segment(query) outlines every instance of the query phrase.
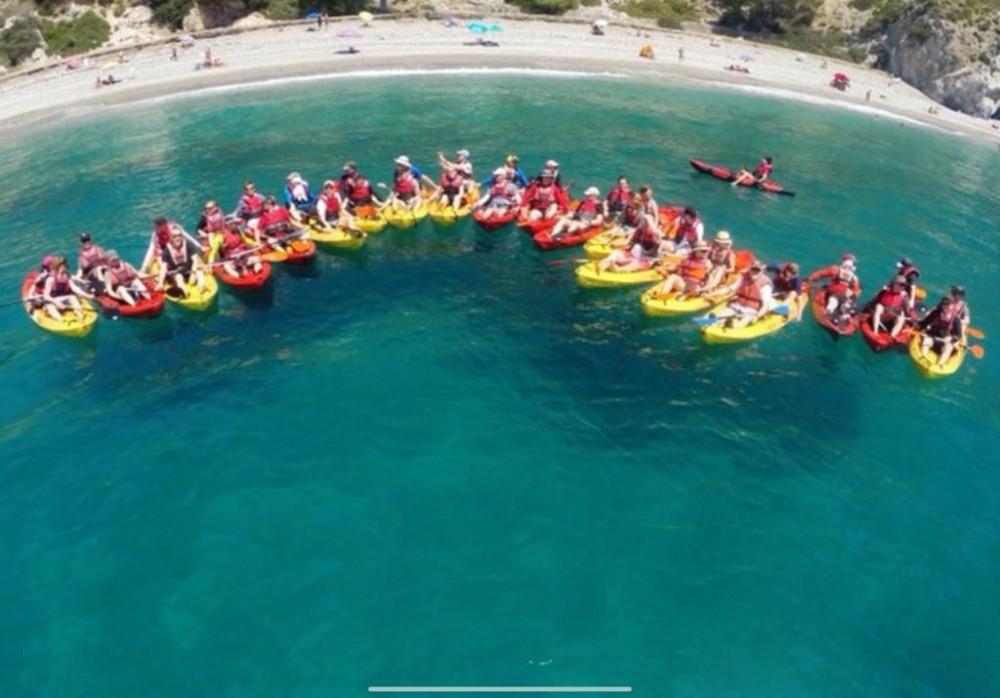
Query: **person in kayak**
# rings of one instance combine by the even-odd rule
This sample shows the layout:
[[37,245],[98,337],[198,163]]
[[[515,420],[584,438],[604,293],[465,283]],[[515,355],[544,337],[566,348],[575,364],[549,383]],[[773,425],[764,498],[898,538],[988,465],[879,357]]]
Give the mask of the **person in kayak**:
[[[187,286],[194,282],[203,293],[206,289],[204,274],[204,266],[201,256],[190,248],[187,241],[182,233],[176,229],[171,231],[170,242],[162,249],[160,270],[157,288],[162,289],[175,289],[173,293],[187,296]],[[170,285],[165,284],[169,279]]]
[[521,193],[517,186],[508,180],[506,170],[502,167],[494,171],[493,184],[486,192],[472,207],[477,210],[482,209],[484,217],[489,218],[506,215],[511,209],[519,206],[521,202]]
[[642,204],[642,213],[648,218],[653,225],[659,227],[660,223],[659,212],[659,207],[653,196],[653,191],[651,187],[645,185],[640,187],[639,193]]
[[826,295],[826,315],[834,325],[839,325],[854,313],[857,300],[861,292],[861,284],[856,272],[856,260],[853,254],[845,253],[840,264],[836,264],[814,272],[808,276],[807,280],[812,284],[827,278]]
[[906,276],[898,275],[887,286],[882,288],[872,303],[871,322],[871,328],[877,336],[884,328],[888,329],[890,338],[895,339],[902,330],[908,319],[908,301],[909,295],[906,289],[907,281]]
[[135,306],[138,299],[151,299],[151,293],[140,277],[136,269],[127,262],[123,260],[114,252],[109,251],[109,265],[106,277],[107,282],[105,288],[108,295],[130,306]]
[[[526,189],[530,186],[531,182],[526,176],[520,166],[518,156],[512,153],[507,155],[504,164],[497,169],[504,169],[506,173],[508,181],[513,182],[519,189]],[[492,185],[493,179],[493,175],[491,172],[490,176],[480,182],[480,187],[487,187]]]
[[735,297],[726,307],[710,318],[717,322],[724,322],[733,329],[745,327],[762,317],[773,308],[773,285],[771,279],[765,272],[765,264],[756,260],[751,263],[749,269],[728,289],[735,291]]
[[258,245],[262,244],[260,237],[266,245],[279,250],[289,244],[290,236],[301,229],[301,224],[294,220],[287,209],[278,206],[274,196],[267,196],[265,199],[264,210],[259,220],[258,230],[259,234]]
[[315,204],[315,198],[307,181],[297,172],[291,172],[287,177],[283,193],[286,207],[293,219],[300,221],[314,212]]
[[263,210],[264,197],[257,192],[253,180],[245,180],[243,192],[240,196],[234,213],[247,224],[253,227],[256,227],[256,222]]
[[704,226],[696,210],[688,205],[681,214],[670,226],[667,239],[664,244],[668,252],[681,255],[688,254],[696,242],[704,238]]
[[614,250],[598,264],[599,271],[606,271],[613,270],[622,272],[648,269],[659,259],[661,252],[662,234],[645,215],[640,212],[637,225],[628,237],[624,248]]
[[[461,207],[467,196],[467,182],[455,166],[452,165],[443,169],[441,177],[437,185],[438,192],[435,198],[445,207],[450,206],[456,213]],[[492,177],[489,182],[492,183]]]
[[148,247],[140,269],[147,272],[154,260],[158,259],[163,248],[169,243],[173,231],[179,231],[186,240],[197,248],[201,243],[192,236],[178,223],[163,216],[159,216],[153,220],[153,226]]
[[538,182],[533,183],[525,193],[523,198],[522,215],[533,221],[552,218],[559,212],[568,210],[569,204],[564,191],[555,182],[555,176],[553,172],[547,170],[542,172]]
[[455,154],[456,160],[452,162],[445,158],[442,152],[438,152],[438,160],[441,167],[445,169],[450,165],[454,166],[467,182],[468,186],[472,187],[473,181],[473,166],[470,157],[470,152],[465,149],[458,149]]
[[326,179],[316,203],[316,221],[319,227],[325,230],[332,230],[336,228],[355,230],[353,216],[347,212],[346,207],[340,195],[338,182]]
[[790,320],[799,320],[801,315],[799,304],[795,302],[804,292],[804,285],[799,275],[799,266],[793,262],[785,262],[779,265],[768,265],[764,270],[774,275],[772,282],[772,293],[774,301],[779,301],[788,307],[788,316]]
[[967,309],[963,300],[955,301],[954,286],[951,294],[944,297],[928,315],[917,323],[917,328],[922,332],[920,348],[921,353],[925,358],[930,359],[928,353],[933,346],[938,354],[937,365],[945,365],[957,347],[965,341],[967,322]]
[[907,304],[908,310],[912,313],[917,312],[917,305],[918,295],[921,295],[919,287],[920,270],[916,267],[911,259],[907,257],[903,257],[897,263],[897,275],[904,277],[906,281],[905,289],[907,293]]
[[654,294],[661,297],[674,293],[685,296],[699,296],[709,289],[708,285],[713,266],[709,258],[710,246],[704,241],[698,241],[695,245],[691,254],[680,264],[675,272],[666,277],[659,288]]
[[62,321],[62,312],[66,310],[72,311],[78,320],[83,320],[86,315],[77,294],[82,292],[73,286],[71,277],[67,269],[66,259],[58,256],[53,262],[52,270],[45,281],[42,293],[43,309],[53,320]]
[[215,201],[209,199],[206,203],[197,225],[197,230],[200,238],[207,237],[213,233],[220,232],[224,230],[226,226],[226,217]]
[[408,210],[412,210],[418,207],[422,200],[420,194],[420,186],[421,180],[426,180],[433,188],[437,185],[411,164],[407,156],[401,155],[394,160],[396,167],[393,175],[394,179],[392,190],[386,205],[395,206]]
[[626,177],[622,175],[617,178],[615,185],[609,193],[604,203],[604,215],[607,220],[620,220],[631,199],[633,194]]
[[223,230],[211,233],[205,246],[207,262],[210,267],[216,265],[221,264],[226,274],[232,277],[243,277],[249,270],[259,274],[262,267],[260,257],[253,253],[254,249],[247,244],[242,236],[238,220],[230,220]]
[[[719,230],[711,243],[707,259],[711,262],[712,267],[709,277],[705,285],[707,290],[713,289],[719,286],[732,274],[736,272],[736,256],[732,248],[732,241],[730,233],[724,230]],[[694,248],[697,249],[697,241]]]
[[557,239],[564,236],[582,231],[603,224],[605,220],[599,190],[593,186],[584,191],[585,199],[581,201],[576,210],[560,218],[553,227],[551,235],[552,239]]
[[78,266],[77,277],[82,281],[98,286],[104,285],[106,272],[108,264],[108,255],[103,249],[92,242],[91,236],[87,233],[83,233],[80,237],[81,246],[78,256]]
[[31,297],[27,302],[32,310],[40,309],[44,308],[45,302],[42,296],[45,286],[47,280],[52,273],[52,269],[54,264],[57,259],[57,255],[47,254],[42,258],[38,275],[36,276],[34,281],[30,290]]
[[732,183],[733,188],[742,184],[750,186],[759,184],[768,179],[773,169],[773,159],[769,156],[765,156],[752,172],[745,169],[740,170]]

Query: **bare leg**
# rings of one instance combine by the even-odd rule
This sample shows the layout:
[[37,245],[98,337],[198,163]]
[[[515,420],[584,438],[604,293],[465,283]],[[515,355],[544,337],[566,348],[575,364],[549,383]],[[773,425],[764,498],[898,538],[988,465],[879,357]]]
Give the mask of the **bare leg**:
[[942,342],[942,346],[939,355],[938,365],[941,366],[945,365],[953,354],[955,347],[954,341],[952,337],[947,337]]

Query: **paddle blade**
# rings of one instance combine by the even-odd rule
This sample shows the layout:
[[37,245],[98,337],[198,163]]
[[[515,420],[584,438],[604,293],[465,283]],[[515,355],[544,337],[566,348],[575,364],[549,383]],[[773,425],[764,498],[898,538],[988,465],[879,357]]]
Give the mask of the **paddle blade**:
[[692,318],[692,322],[700,326],[708,326],[716,323],[719,320],[713,315],[709,315],[707,316]]
[[771,312],[780,315],[784,316],[788,316],[790,312],[790,307],[786,304],[782,304],[773,308]]
[[979,345],[972,345],[968,347],[969,351],[975,358],[980,359],[984,357],[985,352],[983,347]]
[[972,327],[968,327],[967,330],[968,335],[974,338],[981,340],[985,338],[984,332],[980,329]]

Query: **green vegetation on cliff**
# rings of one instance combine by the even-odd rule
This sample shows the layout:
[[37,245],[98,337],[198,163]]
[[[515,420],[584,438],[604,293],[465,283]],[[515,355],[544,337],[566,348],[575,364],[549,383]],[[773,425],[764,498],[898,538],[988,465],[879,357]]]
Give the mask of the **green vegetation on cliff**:
[[110,27],[108,23],[92,11],[88,11],[72,21],[67,22],[41,21],[39,27],[47,45],[47,53],[54,55],[67,56],[87,52],[99,47],[108,40],[110,33]]
[[9,28],[0,33],[0,64],[7,66],[16,65],[29,57],[33,51],[41,45],[41,39],[35,19],[28,17],[23,17],[14,21]]

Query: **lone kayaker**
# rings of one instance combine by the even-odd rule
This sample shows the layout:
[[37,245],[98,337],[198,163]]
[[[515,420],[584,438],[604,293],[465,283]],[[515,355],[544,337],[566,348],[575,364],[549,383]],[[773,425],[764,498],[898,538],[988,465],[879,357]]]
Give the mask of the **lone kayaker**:
[[748,185],[756,185],[768,179],[773,169],[773,159],[769,156],[765,156],[755,168],[751,171],[743,169],[737,174],[732,184],[733,187],[743,184]]
[[810,274],[807,279],[811,284],[825,279],[829,279],[826,289],[826,315],[834,325],[839,325],[854,312],[856,303],[862,288],[856,272],[856,259],[852,253],[845,253],[839,265],[835,264]]

